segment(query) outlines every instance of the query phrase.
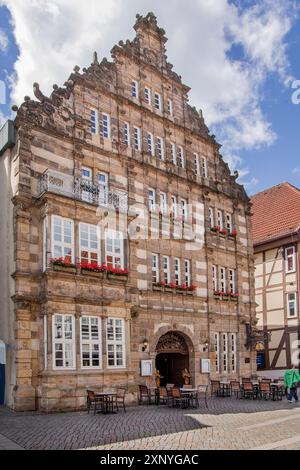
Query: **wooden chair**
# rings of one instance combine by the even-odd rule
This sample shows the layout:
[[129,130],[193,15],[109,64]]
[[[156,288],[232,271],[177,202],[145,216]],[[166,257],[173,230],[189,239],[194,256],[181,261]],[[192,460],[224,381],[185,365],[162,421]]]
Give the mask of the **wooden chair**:
[[206,408],[208,409],[207,396],[208,389],[208,385],[198,385],[197,389],[196,398],[196,404],[199,409],[201,400],[204,400]]
[[239,398],[240,394],[241,388],[239,381],[230,381],[230,396],[234,396],[233,395],[237,398]]
[[187,389],[191,389],[194,387],[190,384],[184,384],[182,388]]
[[143,400],[146,400],[148,406],[150,403],[150,396],[148,387],[145,385],[139,385],[139,404],[140,406],[143,402]]
[[158,403],[159,404],[163,403],[164,404],[168,404],[169,400],[169,395],[167,390],[166,387],[159,387],[158,394],[159,394]]
[[127,390],[127,389],[122,387],[118,387],[116,390],[117,395],[116,398],[116,404],[117,412],[119,408],[119,403],[123,408],[124,412],[126,412],[125,401],[125,397]]
[[189,396],[182,396],[180,392],[180,389],[176,387],[174,387],[171,391],[172,401],[173,407],[175,406],[179,406],[182,408],[187,408],[189,405],[189,400],[190,402]]
[[251,383],[251,378],[249,377],[242,377],[242,383]]
[[266,382],[262,381],[259,386],[259,394],[261,399],[265,399],[266,400],[271,398],[272,394],[271,387],[269,382]]
[[95,416],[98,406],[102,411],[104,408],[104,398],[102,397],[96,396],[94,391],[90,390],[87,390],[87,406],[88,414],[90,411],[90,409],[93,405],[94,409],[94,414]]
[[251,382],[244,382],[242,385],[242,394],[243,398],[250,398],[254,399],[255,397],[255,393],[253,385]]
[[221,392],[221,388],[220,381],[216,380],[211,380],[211,384],[210,382],[211,388],[211,396],[216,395],[216,396],[220,396]]
[[261,382],[262,383],[269,383],[269,385],[272,381],[272,379],[266,377],[262,377]]

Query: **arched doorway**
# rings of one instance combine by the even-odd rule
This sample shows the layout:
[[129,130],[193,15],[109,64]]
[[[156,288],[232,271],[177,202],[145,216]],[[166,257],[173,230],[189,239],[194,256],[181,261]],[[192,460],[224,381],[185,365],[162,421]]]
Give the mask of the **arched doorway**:
[[189,353],[186,341],[180,333],[170,331],[163,335],[159,340],[156,347],[156,367],[159,371],[161,376],[161,385],[163,386],[171,382],[177,386],[182,386],[183,382],[182,373],[185,368],[189,370]]

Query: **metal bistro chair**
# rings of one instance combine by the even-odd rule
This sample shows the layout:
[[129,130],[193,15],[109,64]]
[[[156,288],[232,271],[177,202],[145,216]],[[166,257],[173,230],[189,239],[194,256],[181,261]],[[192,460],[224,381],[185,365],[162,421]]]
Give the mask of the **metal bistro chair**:
[[117,412],[119,409],[119,403],[123,408],[124,412],[126,412],[125,401],[125,397],[127,390],[127,389],[122,387],[118,387],[116,390],[117,395],[116,396],[116,404]]
[[269,382],[266,382],[262,381],[259,386],[259,395],[261,399],[265,399],[266,400],[271,398],[272,394],[271,386]]
[[188,408],[189,404],[190,401],[189,396],[182,396],[179,388],[174,387],[171,391],[172,401],[173,407],[179,406],[182,408]]
[[158,404],[169,404],[169,399],[170,399],[167,388],[165,387],[159,387],[158,392]]
[[140,406],[143,402],[143,400],[146,400],[148,406],[150,403],[150,396],[148,387],[145,385],[139,385],[139,404]]
[[[87,390],[87,407],[88,413],[89,413],[92,406],[94,407],[94,416],[96,413],[97,409],[100,409],[102,412],[104,408],[104,398],[99,396],[96,396],[95,392],[91,390]],[[99,408],[98,406],[99,404]]]
[[231,397],[234,396],[237,398],[239,398],[241,391],[241,387],[239,381],[230,381],[230,395]]
[[256,394],[252,383],[250,382],[244,382],[242,386],[242,397],[245,398],[250,398],[254,399],[256,396]]
[[211,398],[214,394],[216,396],[220,396],[221,394],[221,388],[220,381],[216,380],[211,380]]

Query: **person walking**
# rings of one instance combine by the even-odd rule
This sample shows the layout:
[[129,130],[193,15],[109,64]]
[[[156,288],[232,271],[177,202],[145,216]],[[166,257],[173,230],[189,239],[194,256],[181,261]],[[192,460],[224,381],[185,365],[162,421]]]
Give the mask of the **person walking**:
[[286,370],[285,374],[284,375],[284,384],[287,389],[288,394],[287,398],[288,402],[292,403],[292,399],[294,398],[297,404],[298,400],[297,389],[297,384],[300,383],[300,375],[298,371],[297,372],[295,364],[291,369],[290,369]]

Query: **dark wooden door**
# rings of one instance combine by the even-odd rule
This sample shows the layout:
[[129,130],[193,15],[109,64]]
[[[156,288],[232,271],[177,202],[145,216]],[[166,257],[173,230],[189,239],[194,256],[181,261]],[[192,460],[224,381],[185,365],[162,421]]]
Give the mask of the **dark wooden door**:
[[172,383],[177,386],[182,386],[183,382],[182,373],[185,368],[189,370],[189,357],[187,354],[169,353],[159,353],[156,358],[156,367],[159,371],[161,376],[161,385],[163,386],[168,383]]

